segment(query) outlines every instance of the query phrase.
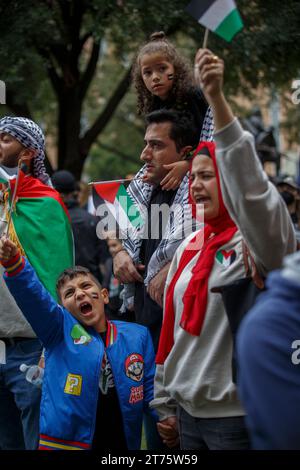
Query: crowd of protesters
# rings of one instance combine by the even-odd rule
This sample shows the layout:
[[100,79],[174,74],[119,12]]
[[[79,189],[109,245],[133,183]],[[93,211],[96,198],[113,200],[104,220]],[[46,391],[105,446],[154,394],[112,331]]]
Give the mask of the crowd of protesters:
[[[50,181],[44,167],[44,135],[36,124],[24,118],[5,118],[0,121],[0,164],[9,183],[1,179],[1,224],[0,257],[2,278],[0,290],[0,449],[82,450],[136,450],[140,449],[143,426],[149,450],[177,449],[192,450],[300,449],[300,410],[297,348],[300,349],[298,228],[300,191],[291,179],[284,178],[271,182],[264,171],[251,134],[243,129],[224,95],[224,61],[207,49],[200,49],[195,56],[194,71],[162,32],[154,34],[138,52],[133,70],[133,81],[137,92],[139,113],[144,115],[146,126],[141,161],[143,165],[128,187],[128,194],[147,222],[142,230],[130,230],[126,239],[118,232],[107,232],[101,240],[97,235],[98,218],[79,206],[79,189],[72,173],[63,170],[56,172]],[[18,198],[13,208],[10,180],[20,180],[20,165],[27,165],[19,184],[32,176],[32,186],[38,179],[38,195],[47,190],[60,193],[55,196],[68,215],[74,238],[75,266],[66,266],[56,281],[56,298],[48,292],[37,271],[37,262],[26,253],[17,229],[9,219],[11,208],[18,212]],[[36,364],[45,355],[45,369],[42,390],[25,378],[19,366]],[[235,296],[241,302],[253,286],[258,290],[234,326],[232,322]],[[166,218],[157,217],[156,206],[168,208]],[[228,308],[223,295],[224,290],[231,296]]]

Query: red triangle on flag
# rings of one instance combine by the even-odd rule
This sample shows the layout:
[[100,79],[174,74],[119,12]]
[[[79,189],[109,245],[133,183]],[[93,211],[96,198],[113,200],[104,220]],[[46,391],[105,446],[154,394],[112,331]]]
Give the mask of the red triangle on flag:
[[111,203],[114,203],[117,194],[121,183],[117,182],[113,182],[109,183],[99,184],[93,185],[95,190],[102,199],[106,200]]

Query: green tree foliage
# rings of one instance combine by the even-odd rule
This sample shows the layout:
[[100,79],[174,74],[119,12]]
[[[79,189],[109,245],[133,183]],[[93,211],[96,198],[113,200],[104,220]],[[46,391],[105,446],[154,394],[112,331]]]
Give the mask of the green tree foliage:
[[[54,129],[57,137],[59,168],[68,168],[80,177],[86,159],[89,155],[88,168],[93,177],[101,173],[108,177],[134,171],[139,165],[138,156],[143,140],[142,122],[135,116],[135,99],[133,91],[129,92],[130,70],[134,55],[139,45],[155,30],[165,30],[188,57],[192,59],[197,47],[201,46],[204,30],[198,23],[183,10],[189,0],[158,1],[154,0],[78,0],[29,0],[25,2],[0,0],[0,78],[7,84],[7,104],[11,112],[30,116],[46,125],[46,129]],[[229,45],[211,33],[209,37],[209,47],[226,59],[226,82],[229,93],[235,93],[242,90],[245,94],[261,83],[281,87],[297,76],[299,70],[298,61],[300,54],[300,2],[293,0],[239,0],[237,3],[246,27]]]

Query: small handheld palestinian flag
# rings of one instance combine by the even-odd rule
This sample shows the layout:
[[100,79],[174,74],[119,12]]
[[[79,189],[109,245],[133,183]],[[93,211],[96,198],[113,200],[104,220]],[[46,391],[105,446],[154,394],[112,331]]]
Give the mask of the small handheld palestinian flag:
[[16,176],[11,176],[7,174],[5,170],[0,166],[0,190],[2,186],[7,186],[9,183],[9,181],[14,179],[15,177]]
[[119,231],[119,238],[126,238],[129,234],[140,230],[143,224],[143,220],[138,207],[131,199],[122,181],[126,180],[117,180],[115,181],[105,181],[92,184],[93,192],[93,200],[97,215],[101,219],[104,231]]
[[233,38],[243,27],[243,23],[234,1],[232,0],[193,0],[185,9],[202,25],[209,30],[217,34],[228,42],[230,42]]
[[[57,191],[42,183],[38,179],[24,173],[23,168],[19,170],[19,180],[16,188],[16,176],[9,176],[0,166],[0,179],[4,193],[4,218],[8,222],[11,210],[11,222],[8,235],[10,239],[16,243],[22,254],[27,257],[41,281],[54,298],[56,298],[56,280],[63,270],[74,265],[74,252],[72,231],[68,213]],[[12,200],[15,193],[14,202]]]

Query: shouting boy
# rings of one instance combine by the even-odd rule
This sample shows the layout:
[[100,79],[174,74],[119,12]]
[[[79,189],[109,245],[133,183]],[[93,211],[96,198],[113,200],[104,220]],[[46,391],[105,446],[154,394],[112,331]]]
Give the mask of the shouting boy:
[[78,267],[67,269],[61,274],[57,282],[57,291],[61,305],[56,303],[40,282],[28,261],[22,257],[16,245],[4,236],[0,241],[0,260],[5,269],[4,278],[9,289],[23,313],[46,349],[46,364],[42,395],[40,422],[40,442],[39,449],[50,450],[84,450],[88,449],[103,450],[117,449],[124,450],[136,450],[140,448],[143,411],[148,411],[148,404],[153,398],[154,354],[151,337],[147,329],[137,324],[118,321],[108,321],[105,316],[104,307],[109,301],[107,292],[86,268]]

